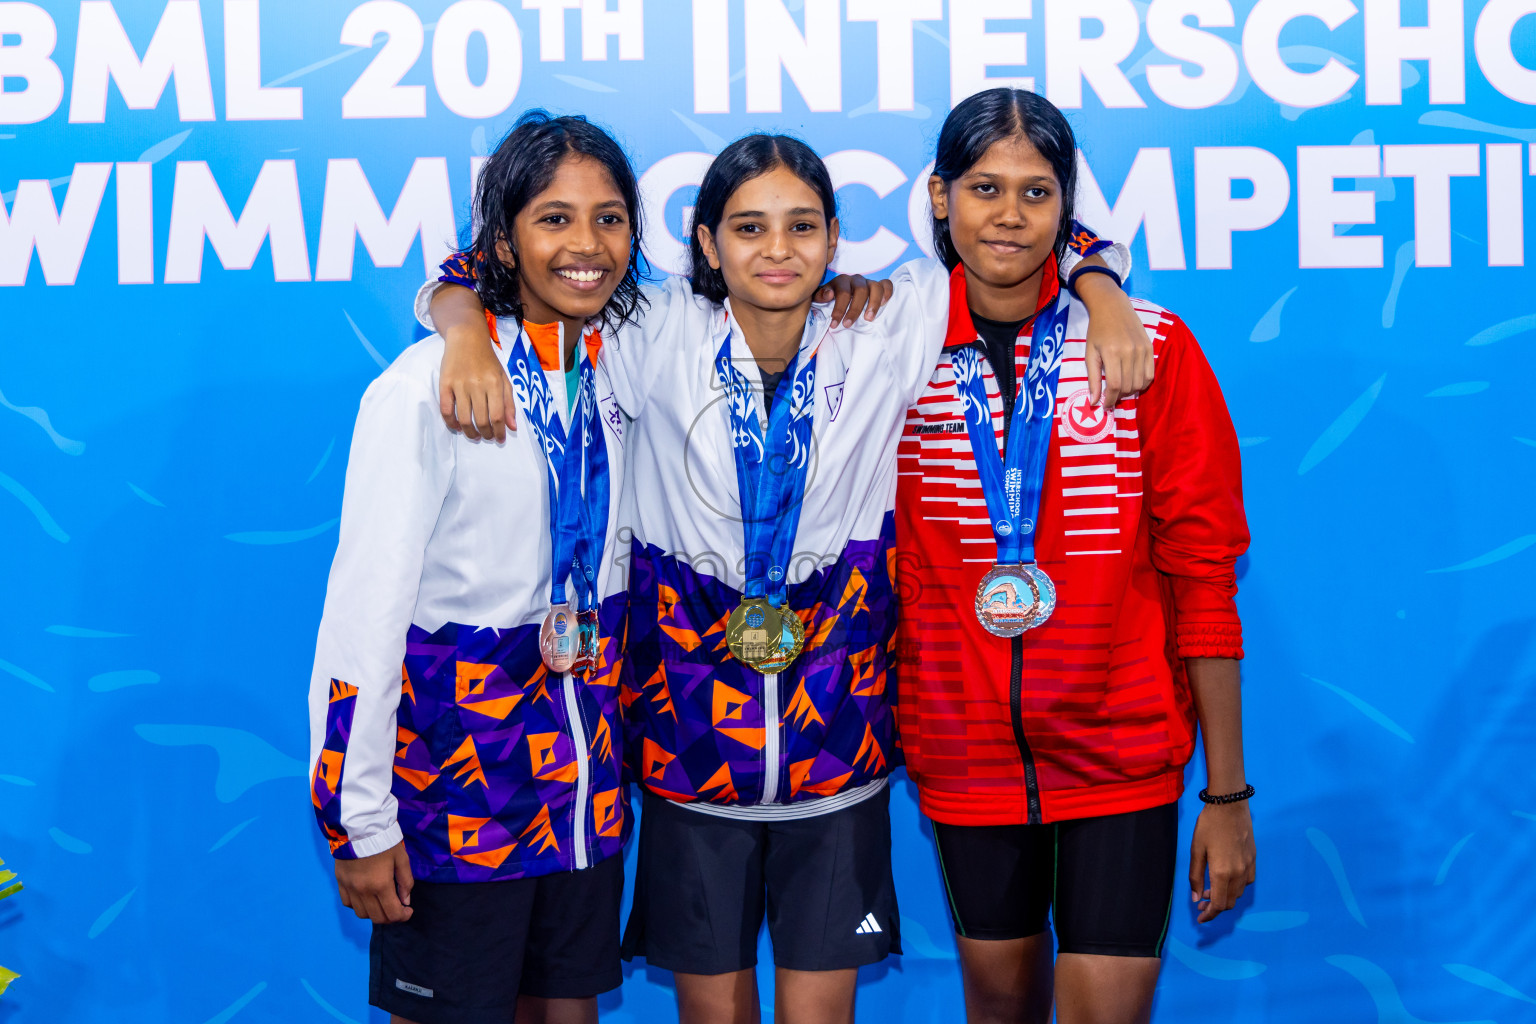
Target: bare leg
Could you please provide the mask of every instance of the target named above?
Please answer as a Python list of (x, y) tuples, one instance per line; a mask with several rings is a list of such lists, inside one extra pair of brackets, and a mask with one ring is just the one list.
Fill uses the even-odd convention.
[(967, 1021), (971, 1024), (1050, 1024), (1053, 988), (1051, 932), (1045, 931), (1037, 935), (1015, 940), (981, 940), (957, 937), (961, 966)]
[(755, 968), (718, 975), (675, 974), (680, 1024), (758, 1024), (760, 1016)]
[(1056, 961), (1056, 989), (1058, 1020), (1061, 1024), (1148, 1024), (1161, 961), (1155, 958), (1076, 954), (1062, 954)]
[(596, 997), (547, 999), (520, 995), (515, 1012), (517, 1024), (597, 1024), (598, 1018), (597, 1002)]
[(777, 968), (775, 976), (775, 1024), (853, 1024), (857, 977), (857, 970), (801, 971)]

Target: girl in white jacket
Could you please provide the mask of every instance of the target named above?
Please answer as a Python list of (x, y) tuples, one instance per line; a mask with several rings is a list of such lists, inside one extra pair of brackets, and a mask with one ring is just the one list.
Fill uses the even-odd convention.
[(332, 853), (342, 902), (372, 922), (370, 1001), (402, 1021), (437, 1024), (517, 1020), (596, 1021), (596, 996), (621, 982), (617, 927), (622, 886), (622, 849), (631, 821), (621, 771), (619, 662), (623, 636), (624, 580), (610, 568), (624, 474), (625, 428), (601, 354), (603, 334), (638, 315), (639, 206), (634, 171), (613, 139), (584, 118), (525, 115), (489, 160), (475, 198), (483, 224), (475, 245), (496, 364), (524, 413), (524, 429), (502, 444), (481, 443), (444, 428), (436, 401), (444, 342), (437, 335), (410, 347), (366, 390), (348, 463), (339, 544), (329, 581), (310, 691), (313, 809)]

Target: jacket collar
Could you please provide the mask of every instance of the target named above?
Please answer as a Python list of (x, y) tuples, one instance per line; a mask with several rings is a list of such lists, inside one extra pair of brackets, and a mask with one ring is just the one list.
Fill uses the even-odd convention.
[[(972, 319), (968, 305), (966, 276), (963, 264), (955, 267), (950, 276), (950, 303), (949, 322), (944, 345), (945, 350), (956, 348), (975, 343), (979, 336)], [(1028, 329), (1034, 317), (1057, 300), (1061, 288), (1056, 258), (1049, 258), (1043, 269), (1039, 298), (1034, 312), (1022, 329)]]

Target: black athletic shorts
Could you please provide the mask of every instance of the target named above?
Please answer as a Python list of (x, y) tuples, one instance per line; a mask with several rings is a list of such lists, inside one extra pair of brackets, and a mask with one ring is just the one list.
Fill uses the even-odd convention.
[(622, 981), (618, 944), (618, 925), (623, 884), (623, 857), (613, 856), (588, 869), (516, 880), (478, 883), (416, 883), (411, 894), (412, 918), (404, 923), (375, 925), (370, 946), (370, 1001), (373, 1006), (419, 1024), (511, 1024), (519, 994), (547, 998), (587, 998), (618, 988)]
[(962, 937), (985, 940), (1010, 940), (1036, 935), (1047, 929), (1048, 915), (1054, 918), (1058, 952), (1160, 958), (1173, 899), (1178, 827), (1177, 805), (1172, 803), (1140, 811), (1040, 825), (962, 826), (932, 823), (955, 931)]
[(759, 932), (766, 915), (777, 967), (808, 972), (854, 968), (900, 953), (899, 917), (892, 873), (888, 790), (854, 805), (816, 817), (782, 821), (745, 820), (709, 815), (646, 793), (643, 800), (633, 906), (624, 936), (623, 955), (627, 960), (640, 955), (650, 964), (676, 972), (711, 976), (755, 967)]

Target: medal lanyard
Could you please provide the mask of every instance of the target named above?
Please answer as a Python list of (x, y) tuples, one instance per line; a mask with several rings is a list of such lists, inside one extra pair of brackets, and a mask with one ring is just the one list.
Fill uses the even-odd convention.
[(595, 394), (595, 375), (589, 360), (583, 364), (576, 407), (582, 432), (584, 499), (580, 504), (580, 529), (574, 550), (580, 611), (597, 607), (597, 578), (609, 514), (609, 484), (608, 457)]
[(787, 565), (791, 558), (806, 485), (814, 416), (816, 347), (803, 359), (799, 352), (777, 385), (765, 433), (758, 415), (752, 383), (731, 363), (731, 334), (727, 335), (716, 357), (717, 379), (725, 390), (743, 519), (745, 558), (745, 598), (766, 598), (775, 608), (783, 605), (787, 595)]
[[(508, 368), (518, 405), (528, 419), (546, 457), (546, 481), (549, 499), (552, 579), (550, 601), (553, 606), (567, 604), (566, 584), (576, 569), (579, 609), (595, 604), (596, 562), (601, 552), (608, 511), (607, 457), (596, 415), (594, 368), (579, 342), (579, 420), (573, 415), (573, 429), (568, 433), (559, 417), (555, 401), (542, 369), (521, 332), (509, 355)], [(590, 507), (601, 500), (601, 513)], [(589, 404), (585, 396), (590, 392), (595, 398)]]
[(1004, 453), (999, 453), (984, 384), (980, 354), (974, 346), (955, 351), (951, 360), (957, 388), (963, 398), (967, 431), (997, 546), (998, 565), (1032, 564), (1036, 561), (1034, 540), (1042, 494), (1064, 344), (1069, 299), (1064, 289), (1050, 308), (1036, 315), (1026, 376), (1017, 392)]

